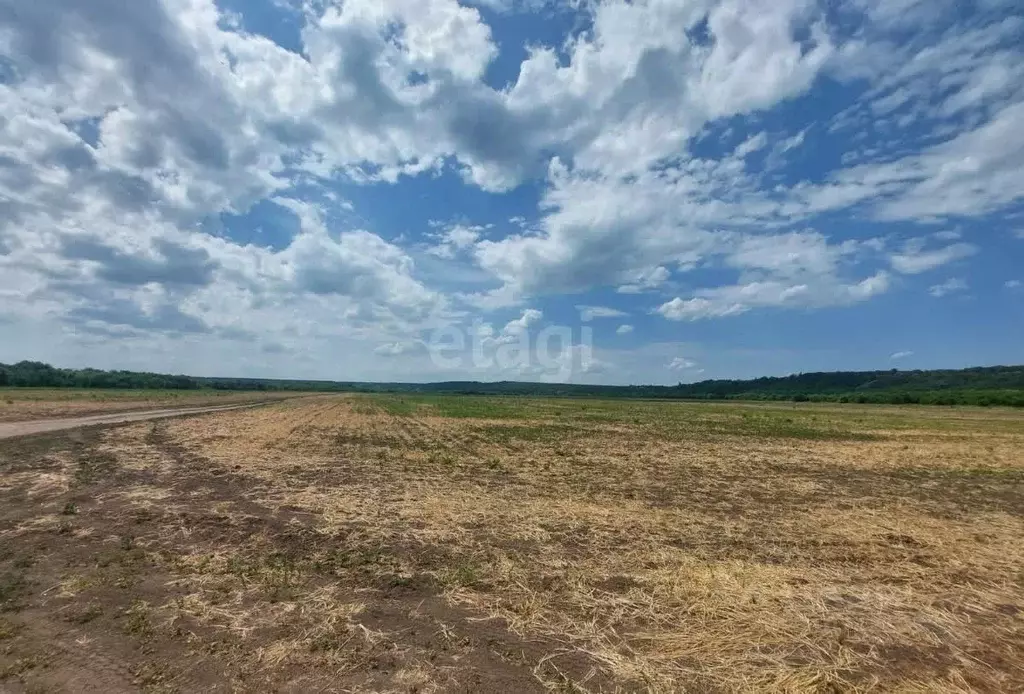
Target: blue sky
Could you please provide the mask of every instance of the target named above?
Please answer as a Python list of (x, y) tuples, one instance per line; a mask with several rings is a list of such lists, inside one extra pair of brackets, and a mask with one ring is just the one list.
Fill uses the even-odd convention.
[(1024, 10), (1014, 0), (646, 0), (341, 0), (37, 0), (31, 3), (0, 1), (0, 362), (31, 358), (64, 365), (230, 375), (376, 380), (506, 379), (617, 383), (668, 383), (822, 370), (960, 367), (1024, 362)]

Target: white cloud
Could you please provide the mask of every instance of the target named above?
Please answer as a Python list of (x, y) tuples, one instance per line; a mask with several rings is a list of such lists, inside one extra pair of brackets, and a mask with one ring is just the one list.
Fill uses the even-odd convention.
[(878, 166), (874, 174), (884, 179), (914, 181), (911, 186), (894, 199), (879, 205), (878, 212), (881, 219), (925, 219), (963, 215), (980, 215), (996, 211), (1024, 197), (1024, 184), (1018, 174), (1024, 163), (1024, 137), (1016, 126), (1024, 117), (1024, 102), (1002, 108), (990, 122), (938, 146), (917, 158), (900, 162), (890, 167)]
[(616, 333), (619, 335), (625, 335), (634, 332), (634, 326), (627, 324), (622, 324), (617, 328)]
[(439, 242), (427, 249), (428, 253), (446, 259), (452, 259), (459, 253), (472, 248), (486, 229), (481, 226), (454, 225), (441, 231), (436, 237)]
[(764, 148), (768, 143), (768, 138), (766, 133), (762, 132), (752, 136), (739, 145), (733, 152), (734, 157), (743, 158), (752, 153)]
[(678, 371), (692, 369), (697, 366), (696, 362), (690, 360), (682, 357), (676, 357), (671, 360), (667, 367), (670, 370)]
[(537, 12), (545, 9), (551, 6), (557, 7), (557, 4), (549, 0), (465, 0), (464, 4), (475, 5), (488, 8), (493, 11), (502, 13), (527, 12)]
[[(831, 128), (844, 134), (856, 130), (881, 140), (882, 146), (860, 154), (865, 163), (834, 173), (829, 183), (821, 187), (805, 186), (800, 193), (811, 193), (803, 202), (812, 206), (838, 208), (867, 202), (878, 219), (921, 221), (988, 214), (1024, 198), (1024, 185), (1014, 173), (1024, 160), (1024, 136), (1013, 124), (1020, 121), (1024, 101), (1024, 53), (1020, 44), (1021, 18), (1000, 13), (994, 16), (978, 16), (967, 22), (949, 24), (937, 35), (927, 21), (913, 20), (905, 26), (889, 20), (890, 14), (872, 12), (876, 24), (866, 27), (870, 38), (845, 45), (839, 73), (870, 81), (872, 88), (851, 108), (838, 115)], [(940, 25), (948, 22), (950, 3), (879, 3), (896, 9), (910, 4)], [(896, 10), (905, 19), (914, 15)], [(908, 36), (909, 26), (918, 31)]]
[[(769, 107), (808, 88), (833, 51), (830, 40), (805, 2), (718, 3), (711, 6), (706, 28), (714, 40), (709, 49), (684, 38), (705, 17), (703, 3), (604, 3), (595, 8), (593, 31), (573, 46), (568, 62), (560, 63), (551, 51), (538, 50), (523, 64), (519, 81), (509, 95), (512, 107), (541, 104), (578, 120), (565, 131), (575, 151), (572, 168), (556, 158), (551, 165), (545, 205), (551, 211), (542, 222), (541, 234), (516, 235), (478, 245), (477, 260), (500, 280), (527, 294), (583, 290), (595, 284), (616, 284), (622, 293), (639, 293), (667, 281), (672, 266), (689, 267), (717, 245), (718, 235), (701, 227), (723, 218), (724, 209), (695, 201), (704, 194), (709, 175), (728, 189), (742, 169), (742, 162), (721, 165), (684, 157), (677, 169), (649, 168), (665, 157), (679, 157), (688, 141), (711, 119)], [(767, 138), (757, 136), (740, 147), (739, 156), (763, 145)], [(795, 36), (800, 27), (810, 32), (803, 46)], [(598, 126), (587, 121), (598, 115), (605, 120)]]
[(536, 324), (542, 319), (543, 315), (541, 311), (534, 309), (525, 309), (519, 319), (515, 319), (507, 323), (502, 330), (502, 335), (507, 336), (516, 336), (525, 332), (532, 326)]
[(1009, 280), (1004, 283), (1004, 287), (1009, 290), (1017, 290), (1021, 288), (1024, 284), (1019, 280)]
[(764, 169), (770, 171), (780, 169), (786, 162), (788, 153), (801, 147), (806, 139), (807, 135), (811, 128), (809, 127), (795, 134), (788, 137), (777, 140), (771, 148), (766, 158)]
[(904, 359), (914, 355), (914, 351), (900, 351), (893, 353), (889, 358), (894, 361)]
[(399, 342), (385, 343), (374, 349), (374, 353), (382, 356), (391, 357), (395, 357), (405, 355), (423, 350), (424, 346), (422, 342), (418, 341), (401, 341)]
[(637, 294), (657, 288), (669, 279), (670, 273), (665, 267), (661, 266), (648, 267), (628, 274), (629, 283), (618, 286), (617, 292), (623, 294)]
[(596, 319), (607, 318), (621, 317), (629, 315), (625, 312), (614, 308), (599, 306), (577, 305), (576, 307), (580, 314), (581, 321), (588, 322)]
[(936, 298), (941, 298), (951, 294), (962, 292), (968, 290), (968, 284), (962, 278), (950, 278), (944, 282), (931, 286), (928, 291), (930, 295)]
[(866, 250), (870, 251), (874, 244), (847, 243), (840, 245), (830, 245), (824, 236), (815, 232), (792, 232), (784, 234), (731, 235), (725, 248), (724, 265), (740, 270), (740, 283), (699, 289), (689, 298), (676, 297), (658, 307), (656, 312), (671, 320), (693, 320), (737, 315), (758, 308), (774, 307), (809, 308), (850, 304), (869, 299), (888, 290), (891, 280), (886, 272), (880, 271), (861, 280), (843, 280), (844, 266), (856, 260), (858, 255)]
[(965, 243), (960, 243), (926, 252), (920, 244), (914, 244), (907, 247), (901, 252), (890, 255), (891, 266), (897, 271), (904, 274), (918, 274), (932, 270), (952, 262), (972, 256), (977, 252), (976, 246)]
[(786, 153), (801, 146), (805, 141), (808, 130), (806, 129), (789, 137), (779, 141), (773, 151), (774, 154), (779, 155)]
[[(273, 199), (299, 217), (299, 232), (277, 251), (213, 236), (197, 224), (224, 212), (237, 212), (290, 186), (286, 153), (305, 145), (332, 169), (370, 158), (384, 167), (421, 159), (417, 151), (388, 150), (359, 135), (358, 108), (347, 125), (321, 119), (317, 98), (352, 83), (338, 74), (327, 90), (316, 61), (334, 50), (322, 42), (324, 33), (376, 22), (371, 6), (346, 5), (347, 16), (329, 13), (309, 31), (311, 63), (258, 36), (233, 33), (210, 2), (203, 0), (132, 4), (129, 10), (103, 3), (54, 2), (26, 6), (7, 27), (10, 55), (24, 79), (0, 85), (0, 103), (7, 119), (0, 138), (0, 154), (13, 165), (0, 167), (0, 195), (5, 201), (0, 233), (3, 292), (33, 298), (15, 309), (25, 318), (59, 320), (94, 334), (250, 336), (294, 335), (309, 341), (319, 335), (387, 336), (413, 334), (445, 314), (446, 299), (417, 279), (412, 259), (402, 248), (360, 228), (327, 229), (322, 207), (284, 194)], [(405, 33), (407, 60), (423, 69), (471, 79), (474, 61), (486, 61), (493, 52), (488, 39), (452, 2), (412, 7)], [(446, 242), (461, 249), (474, 241), (464, 230), (451, 230)], [(352, 137), (325, 136), (334, 127), (347, 128)], [(402, 150), (403, 137), (384, 133), (386, 141)], [(353, 150), (328, 151), (342, 141)], [(378, 129), (380, 112), (366, 128)]]
[(810, 308), (833, 305), (846, 305), (866, 300), (888, 290), (890, 282), (887, 273), (881, 272), (859, 282), (851, 284), (827, 283), (819, 286), (775, 280), (754, 282), (699, 290), (694, 297), (687, 299), (677, 297), (659, 306), (655, 311), (670, 320), (695, 320), (738, 315), (757, 308), (772, 307), (805, 307)]
[(826, 237), (816, 232), (792, 232), (778, 235), (754, 235), (738, 238), (726, 260), (726, 264), (736, 268), (763, 270), (779, 276), (830, 275), (836, 272), (840, 259), (856, 249), (856, 244), (830, 245)]
[(550, 382), (599, 382), (607, 377), (617, 368), (611, 361), (597, 355), (590, 344), (576, 342), (572, 333), (563, 327), (553, 326), (551, 331), (545, 330), (534, 333), (532, 329), (542, 323), (541, 311), (526, 309), (520, 317), (508, 322), (499, 331), (491, 324), (474, 320), (471, 326), (455, 327), (453, 340), (451, 330), (444, 330), (444, 337), (429, 340), (429, 351), (435, 362), (453, 369), (455, 373), (471, 374), (473, 378), (494, 379), (523, 379)]
[(445, 235), (445, 240), (455, 248), (461, 250), (471, 247), (477, 240), (483, 230), (481, 227), (467, 227), (458, 225), (449, 229)]

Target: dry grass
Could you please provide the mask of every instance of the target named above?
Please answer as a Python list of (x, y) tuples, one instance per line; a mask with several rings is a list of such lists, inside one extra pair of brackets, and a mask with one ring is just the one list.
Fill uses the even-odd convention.
[[(998, 410), (653, 403), (338, 396), (111, 430), (83, 447), (46, 452), (47, 464), (11, 466), (3, 494), (33, 495), (1, 539), (23, 545), (70, 522), (77, 542), (97, 542), (107, 560), (70, 570), (38, 603), (40, 610), (61, 595), (60, 610), (103, 615), (75, 628), (92, 630), (118, 612), (126, 637), (203, 654), (210, 670), (202, 686), (269, 687), (292, 681), (339, 691), (524, 690), (518, 670), (528, 671), (535, 686), (582, 691), (1013, 691), (1024, 687), (1024, 414)], [(60, 511), (84, 484), (95, 493), (69, 521)], [(197, 684), (166, 672), (158, 683), (188, 688)], [(103, 604), (122, 585), (120, 613)], [(494, 677), (467, 685), (468, 667)]]

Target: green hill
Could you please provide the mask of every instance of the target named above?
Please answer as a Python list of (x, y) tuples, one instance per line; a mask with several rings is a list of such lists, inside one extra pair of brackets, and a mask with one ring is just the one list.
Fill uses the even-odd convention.
[(525, 396), (530, 395), (725, 400), (775, 400), (886, 403), (955, 404), (1024, 406), (1024, 366), (979, 367), (959, 370), (836, 372), (809, 373), (749, 380), (713, 380), (673, 386), (617, 386), (507, 382), (374, 383), (246, 378), (209, 378), (141, 372), (58, 368), (41, 362), (23, 361), (16, 364), (0, 364), (0, 386), (12, 387), (166, 389), (272, 390), (340, 392), (406, 392)]

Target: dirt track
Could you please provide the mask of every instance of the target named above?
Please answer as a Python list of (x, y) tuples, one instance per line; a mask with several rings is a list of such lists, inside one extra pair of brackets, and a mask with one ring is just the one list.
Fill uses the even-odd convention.
[(97, 415), (67, 418), (52, 418), (18, 422), (0, 423), (0, 439), (89, 426), (116, 424), (187, 415), (208, 413), (255, 407), (275, 401), (201, 407), (173, 408)]

